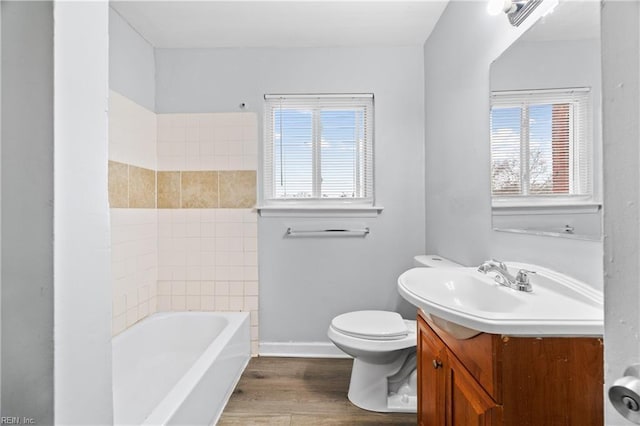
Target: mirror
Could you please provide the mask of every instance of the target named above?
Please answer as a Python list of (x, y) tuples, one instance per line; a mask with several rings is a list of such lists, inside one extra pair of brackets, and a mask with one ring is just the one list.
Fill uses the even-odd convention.
[(564, 1), (557, 5), (554, 11), (541, 18), (492, 63), (490, 71), (491, 103), (491, 155), (492, 221), (494, 230), (592, 240), (601, 240), (601, 185), (602, 165), (601, 104), (600, 2), (580, 2)]

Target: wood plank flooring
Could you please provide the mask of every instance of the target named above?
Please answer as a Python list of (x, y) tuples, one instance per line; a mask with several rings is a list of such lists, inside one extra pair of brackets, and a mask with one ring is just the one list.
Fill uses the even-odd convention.
[(268, 357), (251, 358), (217, 425), (293, 425), (297, 426), (318, 425), (416, 425), (416, 415), (403, 413), (376, 413), (360, 409), (349, 402), (347, 396), (352, 363), (350, 359), (273, 358)]

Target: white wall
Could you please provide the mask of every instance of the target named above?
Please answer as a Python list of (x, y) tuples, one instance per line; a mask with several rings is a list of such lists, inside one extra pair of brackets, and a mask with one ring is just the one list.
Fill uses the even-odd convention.
[(149, 110), (154, 111), (155, 105), (155, 75), (154, 48), (122, 18), (114, 9), (109, 9), (109, 78), (110, 88), (123, 95)]
[[(453, 2), (449, 3), (434, 31), (425, 44), (424, 53), (425, 67), (426, 189), (426, 246), (428, 252), (438, 252), (463, 264), (474, 265), (492, 257), (504, 260), (519, 260), (549, 267), (579, 278), (596, 287), (602, 287), (602, 243), (495, 232), (491, 230), (489, 122), (489, 64), (545, 11), (544, 3), (518, 28), (511, 27), (504, 15), (494, 16), (487, 15), (485, 2)], [(455, 44), (451, 40), (464, 41)]]
[[(261, 126), (264, 93), (298, 93), (371, 92), (375, 93), (376, 165), (376, 202), (386, 208), (377, 218), (354, 219), (371, 227), (371, 234), (364, 239), (284, 239), (286, 229), (295, 218), (259, 218), (260, 337), (261, 343), (286, 342), (328, 342), (326, 331), (332, 317), (338, 313), (358, 309), (399, 309), (408, 317), (415, 317), (415, 310), (399, 298), (396, 289), (397, 276), (411, 266), (412, 256), (423, 252), (424, 242), (423, 67), (422, 52), (419, 47), (398, 48), (234, 49), (205, 50), (201, 49), (156, 49), (156, 111), (161, 113), (174, 112), (225, 112), (238, 110), (240, 102), (247, 102), (248, 110), (256, 112)], [(323, 220), (311, 219), (321, 227)]]
[(53, 10), (51, 2), (2, 2), (2, 135), (1, 191), (2, 195), (2, 323), (2, 416), (27, 416), (42, 424), (53, 424), (54, 385), (53, 368), (54, 363), (53, 334), (53, 184)]
[(107, 1), (81, 2), (56, 1), (54, 6), (55, 108), (54, 136), (55, 162), (54, 186), (55, 190), (54, 222), (55, 314), (54, 328), (55, 340), (55, 424), (112, 424), (111, 335), (111, 297), (108, 196), (107, 191), (108, 131), (108, 25), (109, 11)]
[(525, 41), (519, 41), (513, 45), (496, 60), (491, 66), (491, 90), (509, 90), (548, 89), (568, 87), (592, 87), (594, 96), (597, 96), (594, 108), (599, 110), (599, 102), (601, 89), (600, 74), (600, 44), (599, 39), (581, 40)]
[[(604, 191), (605, 275), (605, 391), (618, 378), (622, 376), (627, 366), (640, 362), (640, 318), (638, 314), (640, 303), (640, 288), (638, 278), (640, 271), (640, 217), (638, 208), (640, 201), (640, 152), (639, 148), (640, 128), (640, 10), (638, 2), (605, 1), (602, 11), (603, 87)], [(605, 423), (612, 426), (629, 424), (607, 402)]]

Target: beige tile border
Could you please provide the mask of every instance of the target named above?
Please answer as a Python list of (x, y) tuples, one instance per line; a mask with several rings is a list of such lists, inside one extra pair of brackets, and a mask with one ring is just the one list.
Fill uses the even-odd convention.
[(108, 166), (108, 181), (109, 203), (112, 208), (129, 208), (129, 194), (128, 189), (129, 184), (128, 171), (128, 164), (119, 163), (114, 161), (109, 161)]
[(251, 208), (255, 206), (257, 195), (257, 174), (255, 170), (219, 171), (212, 170), (200, 171), (156, 171), (113, 161), (109, 161), (109, 200), (111, 208), (148, 208), (169, 209), (186, 208), (190, 209), (199, 208)]
[(129, 208), (156, 208), (156, 171), (129, 165)]
[(221, 208), (252, 208), (256, 203), (256, 171), (219, 171), (219, 203)]
[(157, 171), (157, 208), (181, 208), (181, 177), (179, 171)]
[(219, 208), (218, 171), (183, 171), (181, 174), (180, 188), (181, 194), (181, 208)]

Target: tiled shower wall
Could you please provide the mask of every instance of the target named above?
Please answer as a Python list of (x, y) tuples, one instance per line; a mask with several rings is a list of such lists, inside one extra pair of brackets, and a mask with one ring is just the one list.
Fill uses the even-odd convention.
[(111, 220), (112, 286), (113, 305), (112, 310), (112, 334), (117, 334), (133, 324), (156, 311), (157, 270), (158, 252), (158, 227), (157, 212), (155, 208), (155, 184), (157, 125), (156, 114), (112, 91), (109, 104), (109, 196)]
[[(130, 268), (119, 273), (124, 284), (117, 285), (119, 279), (114, 276), (114, 335), (154, 311), (245, 311), (251, 313), (253, 353), (257, 353), (258, 331), (257, 215), (253, 209), (256, 199), (257, 137), (257, 119), (254, 113), (174, 114), (154, 115), (156, 122), (152, 168), (147, 170), (148, 163), (130, 161), (124, 156), (110, 156), (110, 200), (112, 208), (112, 234), (114, 271), (118, 270), (115, 262), (127, 262)], [(117, 111), (127, 110), (126, 120), (110, 120), (112, 126), (133, 127), (145, 113), (130, 106), (131, 101), (113, 92), (109, 117), (125, 115)], [(153, 289), (138, 282), (132, 265), (147, 266), (151, 250), (155, 256)], [(139, 242), (142, 235), (149, 236), (150, 223), (156, 224), (151, 238), (156, 244)], [(145, 220), (143, 212), (149, 209), (154, 213), (151, 222)], [(126, 132), (120, 128), (111, 134), (122, 138)], [(120, 147), (127, 144), (111, 140), (110, 145)], [(129, 144), (139, 143), (133, 139)]]
[(217, 113), (213, 114), (158, 114), (158, 200), (159, 244), (158, 310), (192, 310), (245, 311), (251, 313), (252, 353), (257, 353), (258, 345), (257, 213), (253, 210), (256, 200), (257, 137), (257, 117), (252, 113)]
[(112, 267), (113, 281), (113, 313), (112, 330), (113, 334), (117, 334), (133, 324), (156, 311), (157, 267), (157, 246), (158, 242), (157, 217), (155, 210), (149, 209), (129, 209), (111, 208)]

